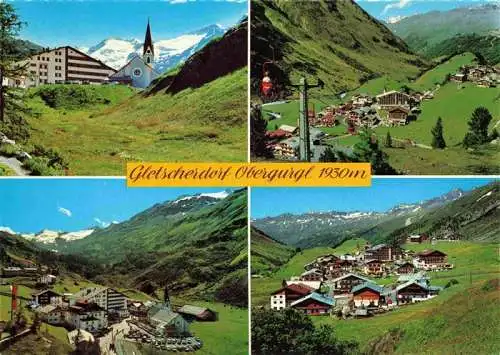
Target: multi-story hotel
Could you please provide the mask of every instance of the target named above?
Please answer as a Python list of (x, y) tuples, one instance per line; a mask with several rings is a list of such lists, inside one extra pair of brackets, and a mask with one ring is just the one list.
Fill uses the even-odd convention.
[(117, 72), (116, 70), (76, 49), (69, 46), (57, 48), (37, 54), (28, 59), (28, 68), (27, 66), (28, 75), (22, 83), (16, 83), (17, 86), (31, 87), (46, 84), (51, 84), (71, 82), (76, 83), (102, 83), (108, 81), (109, 76)]

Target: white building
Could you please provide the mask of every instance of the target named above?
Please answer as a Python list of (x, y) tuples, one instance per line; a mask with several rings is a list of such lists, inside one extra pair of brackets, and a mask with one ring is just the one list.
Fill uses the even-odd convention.
[(107, 318), (107, 314), (106, 310), (99, 306), (95, 303), (77, 303), (69, 307), (65, 314), (65, 321), (69, 324), (75, 328), (82, 329), (91, 332), (95, 332), (107, 328), (108, 324)]
[(116, 82), (128, 84), (138, 88), (145, 88), (149, 86), (151, 82), (161, 75), (153, 68), (154, 62), (154, 49), (149, 21), (148, 22), (142, 56), (136, 55), (125, 65), (121, 68), (109, 78), (111, 82)]
[(95, 303), (112, 315), (114, 313), (121, 317), (125, 317), (128, 316), (127, 299), (125, 295), (109, 287), (90, 287), (82, 290), (71, 297), (70, 304), (73, 305), (79, 302), (91, 302)]

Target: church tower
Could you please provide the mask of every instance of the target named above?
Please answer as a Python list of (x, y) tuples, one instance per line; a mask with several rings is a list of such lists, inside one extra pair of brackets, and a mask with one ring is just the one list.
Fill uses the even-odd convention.
[(146, 32), (143, 50), (143, 60), (148, 64), (153, 65), (154, 61), (154, 48), (152, 39), (150, 26), (149, 19), (148, 20), (147, 28)]

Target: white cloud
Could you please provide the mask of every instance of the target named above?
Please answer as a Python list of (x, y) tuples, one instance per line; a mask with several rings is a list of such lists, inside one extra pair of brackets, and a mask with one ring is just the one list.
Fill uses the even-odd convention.
[(62, 214), (67, 216), (68, 217), (72, 217), (72, 212), (68, 209), (61, 207), (59, 207), (58, 210), (58, 212), (62, 213)]
[(394, 9), (402, 9), (411, 5), (412, 0), (400, 0), (395, 2), (387, 4), (384, 8), (382, 12), (382, 14), (386, 14), (389, 10)]
[(111, 223), (109, 222), (102, 221), (102, 220), (96, 217), (95, 216), (94, 220), (98, 225), (98, 226), (102, 228), (106, 228), (109, 227)]
[(399, 22), (403, 19), (407, 17), (405, 16), (391, 16), (393, 17), (388, 17), (387, 22), (390, 24), (398, 23)]

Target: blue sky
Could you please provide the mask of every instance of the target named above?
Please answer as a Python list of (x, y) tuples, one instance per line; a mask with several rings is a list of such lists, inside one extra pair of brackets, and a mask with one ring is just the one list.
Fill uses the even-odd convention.
[(358, 4), (373, 16), (379, 19), (386, 20), (390, 18), (395, 18), (400, 16), (404, 17), (436, 10), (439, 11), (445, 11), (460, 7), (476, 6), (487, 3), (498, 2), (497, 0), (356, 0)]
[(157, 203), (175, 199), (180, 196), (200, 193), (221, 192), (223, 188), (126, 188), (125, 180), (119, 179), (3, 179), (0, 184), (0, 226), (10, 228), (19, 233), (29, 233), (38, 232), (43, 229), (66, 231), (76, 231), (88, 228), (99, 224), (98, 220), (104, 223), (121, 222), (146, 209)]
[(21, 33), (21, 37), (32, 41), (45, 47), (53, 47), (65, 45), (71, 45), (77, 47), (92, 46), (107, 38), (111, 37), (127, 39), (136, 38), (143, 40), (148, 17), (151, 21), (153, 40), (172, 38), (182, 34), (197, 30), (212, 24), (219, 24), (225, 27), (232, 26), (247, 14), (247, 2), (243, 0), (208, 0), (196, 1), (168, 0), (164, 1), (154, 0), (116, 0), (112, 1), (96, 0), (49, 0), (45, 1), (37, 0), (7, 0), (15, 6), (22, 20), (28, 24)]
[(297, 214), (310, 212), (333, 211), (385, 211), (400, 203), (412, 203), (436, 197), (448, 192), (453, 189), (471, 190), (475, 187), (481, 186), (493, 181), (493, 179), (471, 178), (466, 179), (444, 178), (398, 178), (394, 179), (372, 179), (372, 187), (333, 188), (251, 188), (251, 219), (290, 213)]

